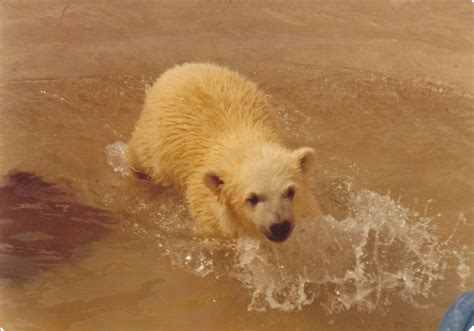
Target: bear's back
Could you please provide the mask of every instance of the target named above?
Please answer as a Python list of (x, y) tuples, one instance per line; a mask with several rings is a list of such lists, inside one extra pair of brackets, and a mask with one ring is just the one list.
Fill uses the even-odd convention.
[(194, 171), (210, 162), (209, 157), (213, 150), (221, 148), (220, 143), (230, 136), (255, 135), (270, 141), (278, 141), (278, 132), (271, 107), (265, 94), (258, 89), (257, 85), (234, 71), (211, 64), (185, 64), (166, 71), (147, 92), (144, 108), (132, 140), (140, 140), (145, 156), (140, 160), (145, 170), (159, 165), (162, 177), (170, 182), (164, 184), (174, 184), (180, 188), (184, 188), (187, 179)]

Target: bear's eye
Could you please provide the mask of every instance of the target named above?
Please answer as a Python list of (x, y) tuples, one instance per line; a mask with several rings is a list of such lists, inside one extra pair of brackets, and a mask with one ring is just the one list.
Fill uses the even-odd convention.
[(260, 201), (258, 197), (255, 193), (251, 193), (247, 198), (246, 201), (253, 206), (254, 206)]
[(288, 188), (288, 189), (285, 194), (285, 198), (286, 197), (290, 199), (294, 199), (293, 198), (295, 194), (295, 189), (292, 187)]

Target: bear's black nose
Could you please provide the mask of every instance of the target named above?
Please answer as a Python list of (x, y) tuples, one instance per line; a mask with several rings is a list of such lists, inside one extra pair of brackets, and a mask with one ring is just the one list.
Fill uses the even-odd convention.
[(280, 242), (286, 240), (291, 232), (292, 228), (292, 224), (288, 221), (284, 221), (284, 222), (274, 224), (270, 226), (271, 235), (267, 237), (269, 238), (269, 239), (275, 242)]

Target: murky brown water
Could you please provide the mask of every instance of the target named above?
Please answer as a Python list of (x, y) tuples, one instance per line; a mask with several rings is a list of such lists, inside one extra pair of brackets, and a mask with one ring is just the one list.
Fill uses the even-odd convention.
[[(288, 4), (269, 2), (239, 4), (195, 1), (116, 5), (95, 2), (76, 4), (47, 1), (37, 4), (2, 2), (0, 174), (0, 326), (7, 330), (178, 330), (348, 330), (434, 330), (449, 303), (466, 288), (472, 288), (473, 210), (473, 165), (472, 5), (443, 2), (398, 1), (337, 4), (315, 1)], [(210, 60), (235, 68), (259, 83), (272, 97), (289, 145), (310, 145), (319, 152), (314, 191), (326, 215), (277, 249), (243, 239), (229, 243), (202, 243), (192, 237), (192, 224), (177, 193), (116, 172), (121, 153), (117, 141), (127, 141), (140, 111), (146, 85), (173, 63)]]

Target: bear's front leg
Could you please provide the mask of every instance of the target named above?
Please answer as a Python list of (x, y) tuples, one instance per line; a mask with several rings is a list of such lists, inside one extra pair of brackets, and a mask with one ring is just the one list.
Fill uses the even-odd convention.
[(201, 236), (222, 237), (234, 237), (235, 235), (230, 223), (226, 214), (225, 207), (218, 201), (217, 196), (206, 187), (202, 180), (202, 176), (195, 175), (188, 180), (185, 198), (188, 209), (195, 223), (196, 233)]

